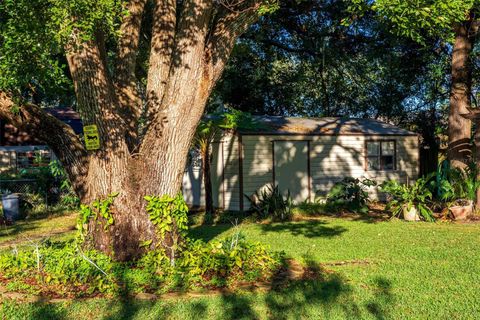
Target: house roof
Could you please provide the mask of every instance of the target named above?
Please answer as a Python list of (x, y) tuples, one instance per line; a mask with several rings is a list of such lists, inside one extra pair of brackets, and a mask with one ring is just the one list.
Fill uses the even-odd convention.
[(49, 108), (45, 110), (54, 116), (58, 119), (71, 126), (74, 131), (78, 134), (82, 133), (83, 129), (82, 119), (81, 118), (79, 114), (71, 108)]
[(411, 135), (415, 137), (416, 133), (403, 129), (387, 123), (372, 119), (326, 117), (320, 118), (283, 117), (279, 116), (254, 116), (254, 120), (258, 121), (258, 128), (255, 130), (239, 130), (240, 133), (247, 134), (297, 134), (320, 135)]

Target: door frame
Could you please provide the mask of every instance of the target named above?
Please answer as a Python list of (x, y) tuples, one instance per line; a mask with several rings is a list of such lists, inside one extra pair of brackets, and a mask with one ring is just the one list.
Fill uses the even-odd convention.
[(275, 170), (275, 142), (306, 142), (307, 144), (307, 165), (308, 187), (308, 202), (312, 201), (312, 189), (311, 166), (311, 140), (305, 139), (273, 139), (275, 140), (271, 140), (272, 162), (272, 179), (273, 187), (275, 187), (275, 177), (276, 179)]

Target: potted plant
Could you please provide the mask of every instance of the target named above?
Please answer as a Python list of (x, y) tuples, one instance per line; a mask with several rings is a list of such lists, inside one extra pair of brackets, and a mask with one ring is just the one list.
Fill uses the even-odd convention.
[(457, 180), (459, 192), (458, 190), (459, 196), (453, 204), (449, 206), (449, 210), (452, 214), (455, 220), (465, 220), (469, 216), (473, 214), (474, 205), (473, 204), (476, 198), (476, 194), (477, 190), (480, 186), (479, 180), (478, 182), (477, 178), (477, 171), (473, 164), (462, 170), (458, 169), (459, 173), (460, 179)]
[(442, 175), (441, 179), (437, 179), (437, 188), (440, 200), (446, 202), (447, 206), (446, 212), (451, 214), (454, 220), (464, 220), (473, 213), (473, 205), (476, 195), (477, 190), (480, 186), (477, 175), (476, 165), (473, 163), (468, 165), (465, 169), (451, 169), (447, 168)]
[(381, 186), (381, 191), (387, 194), (388, 199), (387, 210), (391, 211), (393, 216), (402, 216), (407, 221), (418, 221), (422, 219), (429, 221), (434, 221), (432, 210), (428, 207), (427, 202), (432, 199), (432, 194), (427, 185), (429, 180), (434, 176), (430, 175), (423, 178), (419, 178), (413, 185), (401, 184), (394, 180), (384, 182)]
[(452, 215), (455, 220), (464, 220), (473, 213), (473, 202), (472, 200), (462, 199), (457, 199), (448, 208)]

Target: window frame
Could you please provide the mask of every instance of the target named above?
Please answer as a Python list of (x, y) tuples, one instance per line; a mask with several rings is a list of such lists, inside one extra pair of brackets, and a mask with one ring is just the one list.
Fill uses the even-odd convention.
[[(397, 171), (397, 141), (394, 139), (367, 139), (366, 141), (365, 139), (364, 152), (364, 167), (365, 171), (376, 172), (386, 172)], [(393, 158), (393, 169), (385, 169), (383, 168), (382, 157), (382, 143), (393, 142), (394, 147)], [(377, 158), (378, 159), (379, 169), (369, 169), (368, 162), (370, 157), (375, 157), (373, 156), (369, 156), (368, 153), (368, 143), (375, 143), (375, 142), (379, 143), (379, 152)]]

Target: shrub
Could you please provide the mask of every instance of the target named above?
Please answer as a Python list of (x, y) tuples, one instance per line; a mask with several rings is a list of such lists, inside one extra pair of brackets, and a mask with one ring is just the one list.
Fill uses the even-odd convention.
[(418, 211), (420, 216), (427, 221), (434, 221), (432, 210), (428, 207), (428, 201), (432, 199), (432, 194), (428, 187), (428, 185), (434, 175), (427, 175), (429, 176), (417, 179), (413, 185), (401, 184), (394, 180), (384, 182), (381, 186), (381, 191), (386, 193), (389, 198), (386, 209), (392, 212), (393, 216), (398, 216), (405, 210), (409, 210), (414, 206)]
[(328, 194), (326, 201), (326, 205), (328, 209), (336, 212), (344, 210), (357, 213), (367, 213), (369, 209), (367, 205), (369, 198), (366, 188), (376, 185), (376, 182), (366, 179), (361, 180), (357, 178), (347, 177), (335, 184)]
[(278, 186), (268, 185), (260, 191), (258, 191), (251, 197), (245, 195), (251, 205), (250, 210), (252, 210), (259, 218), (263, 219), (270, 218), (276, 221), (281, 221), (290, 220), (292, 213), (291, 208), (292, 210), (293, 203), (289, 191), (286, 197), (283, 196), (279, 190)]
[(60, 295), (69, 293), (81, 295), (81, 291), (85, 289), (87, 293), (100, 292), (98, 293), (112, 292), (116, 290), (116, 284), (111, 281), (107, 275), (113, 273), (115, 267), (121, 267), (121, 265), (115, 265), (109, 257), (93, 250), (82, 252), (80, 250), (73, 241), (63, 242), (48, 242), (38, 244), (34, 247), (21, 249), (11, 253), (9, 252), (0, 254), (0, 274), (8, 279), (22, 280), (41, 290), (41, 286), (45, 285), (56, 289)]

